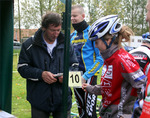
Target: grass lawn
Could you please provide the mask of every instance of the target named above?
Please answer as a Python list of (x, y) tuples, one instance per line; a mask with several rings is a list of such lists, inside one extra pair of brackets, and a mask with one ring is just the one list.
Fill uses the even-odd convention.
[[(12, 114), (16, 116), (18, 118), (31, 118), (31, 110), (29, 102), (26, 99), (26, 79), (23, 79), (19, 74), (17, 71), (17, 65), (19, 53), (19, 50), (14, 50), (13, 63), (13, 80), (12, 84), (13, 82), (12, 89)], [(75, 103), (72, 108), (72, 110), (71, 108), (72, 113), (77, 113), (77, 106)], [(75, 101), (74, 95), (73, 94), (72, 102), (74, 103)], [(101, 104), (100, 103), (100, 101), (98, 101), (97, 105)], [(98, 96), (98, 98), (101, 98), (101, 96)], [(98, 79), (98, 85), (99, 83), (100, 79), (99, 81)]]

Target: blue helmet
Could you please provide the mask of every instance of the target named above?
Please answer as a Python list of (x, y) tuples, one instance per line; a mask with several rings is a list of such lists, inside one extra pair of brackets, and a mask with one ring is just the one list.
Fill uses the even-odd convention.
[(106, 34), (108, 33), (113, 35), (111, 36), (113, 36), (118, 33), (121, 29), (122, 28), (122, 24), (120, 23), (119, 22), (120, 18), (119, 20), (118, 15), (110, 15), (103, 17), (94, 22), (91, 27), (88, 33), (89, 39), (93, 41), (94, 41), (102, 37)]
[(142, 35), (143, 40), (149, 41), (150, 43), (150, 33), (148, 32)]

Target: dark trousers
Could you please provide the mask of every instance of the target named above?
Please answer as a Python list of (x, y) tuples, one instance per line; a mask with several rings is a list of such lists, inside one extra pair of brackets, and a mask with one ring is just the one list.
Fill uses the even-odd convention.
[[(32, 118), (49, 118), (50, 117), (50, 113), (43, 111), (40, 110), (35, 108), (36, 107), (31, 107), (31, 112)], [(52, 112), (52, 114), (53, 118), (63, 118), (63, 112), (59, 111), (55, 111), (57, 112)], [(67, 118), (71, 118), (71, 112), (70, 109), (67, 113)]]
[[(94, 94), (90, 94), (86, 92), (83, 91), (82, 88), (74, 88), (74, 93), (76, 100), (78, 108), (78, 110), (80, 118), (97, 118), (96, 110), (97, 96)], [(93, 76), (93, 78), (92, 76), (89, 84), (94, 85), (98, 84), (97, 83), (97, 76)]]

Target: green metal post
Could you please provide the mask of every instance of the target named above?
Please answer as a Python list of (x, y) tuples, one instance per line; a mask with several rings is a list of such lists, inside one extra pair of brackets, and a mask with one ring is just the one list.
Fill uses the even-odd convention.
[(13, 9), (14, 1), (12, 0), (3, 0), (1, 1), (0, 2), (0, 109), (1, 109), (9, 113), (11, 113), (11, 108), (12, 84), (12, 71), (13, 47)]
[(70, 37), (70, 28), (71, 12), (71, 0), (66, 0), (65, 11), (65, 45), (64, 60), (64, 66), (65, 64), (64, 69), (64, 73), (63, 88), (63, 108), (64, 118), (67, 118), (67, 105), (68, 89), (68, 79), (69, 63), (69, 53)]

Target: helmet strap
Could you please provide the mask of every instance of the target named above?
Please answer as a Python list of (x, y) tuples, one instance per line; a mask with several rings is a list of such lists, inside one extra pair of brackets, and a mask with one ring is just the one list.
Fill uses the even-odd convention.
[(113, 36), (113, 37), (109, 45), (107, 44), (104, 37), (101, 37), (102, 40), (106, 46), (107, 49), (111, 47), (112, 44), (116, 38), (116, 36)]

